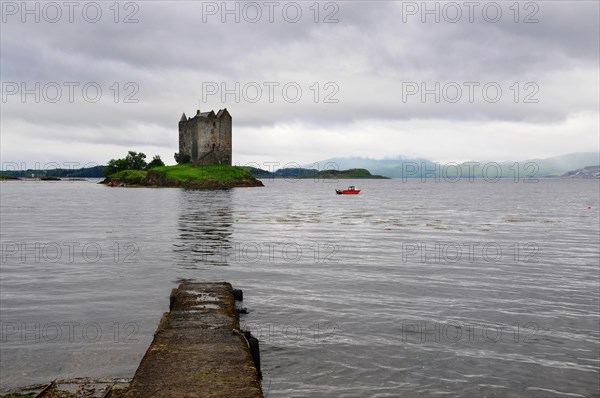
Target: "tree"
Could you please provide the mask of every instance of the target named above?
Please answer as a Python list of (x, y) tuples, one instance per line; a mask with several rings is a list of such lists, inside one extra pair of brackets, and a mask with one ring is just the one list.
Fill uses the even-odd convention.
[(109, 176), (123, 170), (127, 170), (127, 164), (125, 159), (111, 159), (108, 163), (106, 169), (104, 170), (104, 174), (105, 176)]
[(146, 160), (145, 162), (146, 155), (145, 154), (140, 152), (138, 153), (134, 151), (129, 151), (128, 154), (125, 159), (127, 163), (128, 169), (135, 170), (143, 170), (147, 165)]
[(189, 155), (186, 154), (180, 155), (178, 152), (174, 154), (174, 157), (177, 164), (183, 164), (190, 163), (191, 161), (191, 159)]
[(125, 170), (142, 170), (148, 165), (145, 161), (146, 155), (143, 153), (138, 153), (134, 151), (128, 151), (128, 155), (124, 158), (116, 159), (111, 159), (108, 163), (106, 168), (104, 172), (105, 176), (109, 176), (115, 173)]
[(151, 169), (155, 167), (165, 166), (164, 162), (161, 159), (159, 155), (155, 155), (152, 160), (146, 167), (147, 170)]

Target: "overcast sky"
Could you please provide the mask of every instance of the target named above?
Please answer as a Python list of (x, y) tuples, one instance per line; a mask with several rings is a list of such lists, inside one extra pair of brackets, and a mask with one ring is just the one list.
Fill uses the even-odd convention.
[(426, 9), (421, 1), (247, 2), (153, 1), (123, 2), (41, 2), (2, 1), (1, 48), (1, 162), (25, 163), (29, 167), (50, 162), (106, 163), (110, 158), (123, 157), (129, 149), (160, 155), (167, 164), (174, 163), (173, 155), (178, 149), (178, 124), (181, 114), (227, 108), (233, 117), (234, 163), (294, 162), (304, 164), (339, 156), (390, 157), (422, 157), (442, 162), (472, 160), (522, 160), (599, 149), (599, 47), (599, 1), (476, 2), (427, 2)]

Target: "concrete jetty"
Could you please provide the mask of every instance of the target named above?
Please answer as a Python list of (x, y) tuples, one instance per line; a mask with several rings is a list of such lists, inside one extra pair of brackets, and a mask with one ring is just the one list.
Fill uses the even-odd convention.
[[(184, 282), (177, 289), (173, 289), (170, 299), (170, 311), (164, 314), (153, 340), (138, 368), (126, 394), (126, 398), (172, 398), (219, 397), (254, 398), (263, 397), (260, 380), (260, 360), (250, 352), (258, 353), (257, 340), (240, 330), (239, 319), (232, 286), (228, 283), (204, 283)], [(234, 295), (241, 300), (241, 291), (236, 291)]]

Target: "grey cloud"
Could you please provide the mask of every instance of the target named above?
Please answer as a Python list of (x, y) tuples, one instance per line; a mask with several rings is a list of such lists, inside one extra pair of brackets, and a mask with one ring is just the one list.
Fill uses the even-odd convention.
[[(499, 23), (488, 23), (478, 18), (474, 24), (462, 19), (460, 23), (421, 23), (418, 16), (402, 20), (402, 2), (336, 2), (338, 23), (314, 23), (310, 2), (301, 3), (305, 14), (298, 24), (287, 23), (278, 15), (274, 24), (263, 19), (260, 23), (221, 23), (218, 16), (211, 16), (205, 24), (202, 20), (202, 2), (140, 2), (136, 24), (113, 23), (110, 14), (99, 23), (21, 23), (12, 19), (2, 25), (2, 82), (97, 82), (104, 90), (102, 100), (94, 105), (78, 99), (73, 103), (62, 101), (56, 104), (21, 102), (15, 96), (2, 105), (2, 121), (12, 126), (22, 121), (41, 125), (66, 126), (63, 133), (55, 133), (57, 140), (97, 143), (108, 140), (125, 145), (143, 144), (164, 145), (167, 141), (154, 137), (145, 141), (143, 136), (105, 135), (106, 131), (128, 130), (137, 125), (149, 125), (175, 133), (177, 121), (182, 111), (228, 107), (232, 112), (236, 125), (242, 127), (271, 126), (297, 121), (306, 126), (344, 126), (363, 120), (397, 120), (434, 119), (448, 121), (502, 121), (532, 123), (556, 123), (580, 112), (598, 112), (597, 84), (599, 45), (598, 20), (599, 6), (598, 2), (537, 2), (539, 24), (514, 23), (508, 9), (510, 2), (501, 2), (505, 14)], [(444, 83), (455, 82), (501, 83), (505, 98), (495, 105), (479, 99), (474, 103), (422, 103), (413, 97), (409, 103), (402, 102), (402, 82)], [(213, 96), (202, 103), (202, 83), (223, 83), (230, 88), (236, 84), (275, 82), (296, 82), (303, 88), (303, 99), (297, 103), (286, 102), (279, 94), (273, 103), (263, 100), (256, 104)], [(515, 82), (539, 84), (539, 104), (511, 103), (509, 87)], [(113, 103), (109, 87), (116, 81), (120, 86), (131, 81), (139, 87), (138, 104)], [(323, 85), (329, 81), (338, 85), (337, 103), (325, 104)], [(316, 81), (321, 87), (319, 103), (313, 101), (311, 87)], [(76, 127), (92, 128), (77, 136)], [(36, 132), (30, 131), (23, 134), (34, 139)], [(10, 148), (10, 138), (2, 146)], [(321, 8), (320, 19), (327, 13)]]

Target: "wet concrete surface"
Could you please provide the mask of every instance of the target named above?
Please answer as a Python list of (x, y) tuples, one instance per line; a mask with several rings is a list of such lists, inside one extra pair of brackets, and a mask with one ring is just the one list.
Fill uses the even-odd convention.
[(239, 320), (232, 287), (229, 283), (205, 283), (185, 282), (171, 292), (170, 312), (164, 314), (153, 341), (145, 354), (125, 396), (129, 398), (141, 398), (246, 397), (250, 398), (263, 397), (258, 370), (254, 365), (248, 342), (239, 329)]

